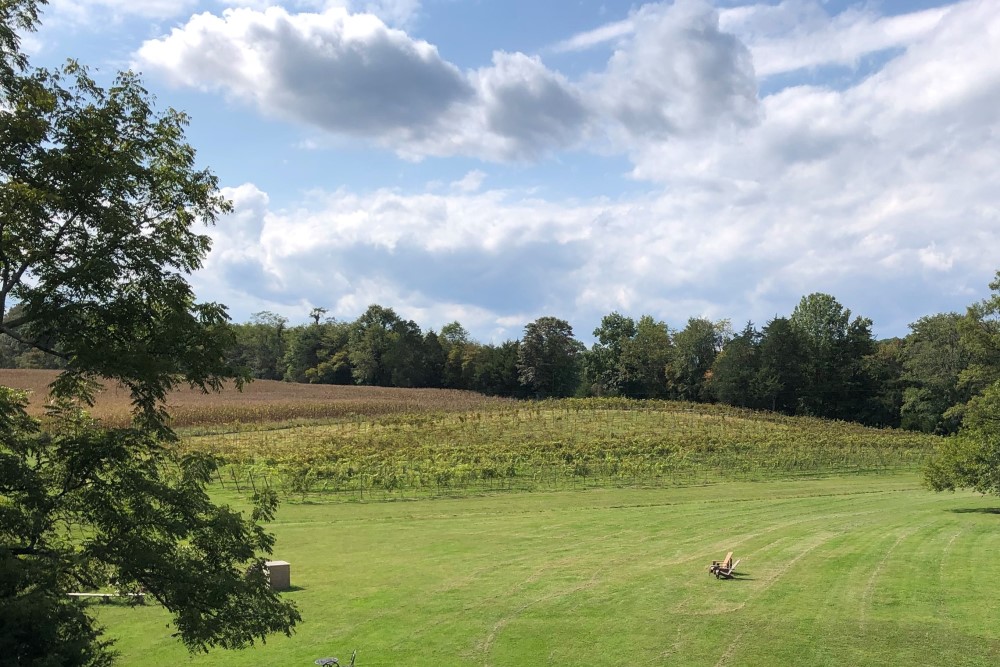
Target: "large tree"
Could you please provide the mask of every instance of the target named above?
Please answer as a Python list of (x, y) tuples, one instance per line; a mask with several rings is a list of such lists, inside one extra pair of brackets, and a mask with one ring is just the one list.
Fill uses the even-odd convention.
[(457, 320), (442, 327), (439, 337), (439, 342), (445, 355), (444, 365), (442, 371), (442, 387), (458, 389), (467, 389), (472, 385), (469, 358), (475, 351), (477, 345), (472, 342), (469, 333)]
[(771, 389), (769, 382), (762, 386), (759, 347), (761, 335), (749, 321), (744, 329), (725, 345), (724, 349), (717, 355), (712, 365), (708, 387), (712, 395), (721, 402), (736, 406), (754, 408), (770, 407), (763, 391)]
[[(353, 375), (357, 384), (383, 386), (410, 387), (422, 387), (428, 384), (428, 369), (425, 340), (419, 326), (413, 321), (400, 318), (393, 309), (373, 304), (353, 323), (348, 346)], [(433, 350), (437, 355), (441, 350)]]
[[(1000, 494), (1000, 271), (989, 285), (993, 293), (987, 298), (969, 308), (967, 313), (958, 323), (960, 338), (957, 351), (967, 355), (968, 364), (959, 374), (958, 388), (960, 392), (967, 392), (973, 396), (966, 404), (959, 404), (960, 410), (954, 408), (946, 415), (953, 416), (961, 415), (961, 425), (957, 436), (944, 439), (935, 456), (931, 458), (925, 471), (927, 482), (936, 490), (963, 488), (973, 488), (983, 493)], [(948, 377), (961, 363), (953, 359), (950, 365), (944, 359), (945, 369)]]
[(969, 364), (969, 356), (961, 342), (960, 324), (963, 318), (958, 313), (944, 313), (925, 317), (910, 325), (911, 332), (906, 339), (903, 348), (904, 388), (901, 410), (902, 425), (907, 428), (944, 434), (954, 433), (961, 420), (947, 412), (956, 405), (964, 405), (971, 397), (969, 388), (960, 384), (960, 376)]
[(585, 372), (592, 391), (599, 395), (621, 395), (626, 393), (627, 380), (624, 376), (622, 365), (623, 349), (636, 336), (637, 328), (634, 319), (616, 312), (612, 312), (602, 318), (600, 325), (593, 330), (593, 335), (597, 340), (585, 358)]
[[(209, 391), (240, 374), (225, 362), (233, 338), (222, 305), (197, 302), (185, 276), (202, 265), (210, 239), (195, 230), (195, 223), (210, 223), (229, 209), (211, 172), (196, 167), (194, 150), (183, 139), (187, 116), (174, 110), (156, 111), (136, 75), (121, 72), (107, 90), (100, 87), (74, 61), (55, 71), (31, 68), (19, 49), (17, 32), (35, 27), (37, 0), (0, 0), (0, 331), (23, 344), (63, 360), (67, 368), (52, 387), (54, 410), (44, 423), (26, 416), (24, 395), (0, 387), (0, 619), (2, 656), (17, 665), (103, 665), (112, 657), (89, 613), (66, 595), (71, 590), (112, 585), (125, 592), (143, 591), (171, 611), (178, 636), (192, 649), (246, 646), (274, 631), (289, 632), (299, 617), (293, 605), (270, 591), (262, 565), (274, 542), (258, 523), (274, 515), (274, 495), (255, 496), (251, 517), (213, 503), (204, 490), (216, 463), (206, 456), (175, 456), (165, 406), (166, 393), (183, 382)], [(92, 400), (97, 381), (119, 382), (132, 394), (135, 425), (122, 429), (101, 428), (78, 409)]]
[(585, 346), (575, 339), (569, 322), (553, 317), (542, 317), (524, 326), (524, 334), (518, 349), (517, 366), (520, 382), (537, 397), (563, 397), (572, 395), (580, 384), (581, 358)]
[(1000, 494), (1000, 380), (970, 400), (965, 411), (961, 427), (957, 436), (942, 439), (935, 454), (930, 458), (925, 469), (925, 478), (931, 488), (938, 491), (960, 488), (972, 488), (982, 493)]
[(284, 376), (283, 362), (287, 345), (287, 319), (271, 312), (264, 311), (252, 314), (250, 322), (233, 326), (237, 342), (230, 355), (234, 363), (247, 368), (251, 376), (258, 379), (281, 380)]
[[(958, 323), (961, 347), (968, 356), (968, 364), (960, 373), (959, 388), (971, 395), (975, 395), (1000, 380), (1000, 270), (989, 285), (993, 293), (985, 299), (969, 307), (965, 316)], [(961, 408), (953, 412), (960, 416)]]
[(860, 316), (851, 318), (851, 311), (845, 308), (831, 295), (816, 293), (803, 297), (788, 320), (801, 336), (808, 352), (805, 379), (799, 399), (801, 412), (823, 417), (855, 420), (867, 410), (875, 389), (865, 367), (865, 357), (876, 352), (876, 344), (871, 334), (871, 320)]
[(672, 345), (669, 329), (665, 323), (655, 320), (652, 316), (643, 315), (638, 322), (629, 317), (614, 312), (602, 318), (601, 324), (593, 333), (597, 340), (586, 357), (587, 378), (592, 390), (600, 394), (618, 395), (637, 398), (654, 398), (663, 396), (666, 389), (664, 370), (670, 357)]
[(731, 336), (729, 321), (723, 320), (714, 323), (704, 318), (690, 318), (685, 328), (673, 336), (673, 348), (665, 368), (666, 384), (671, 396), (679, 400), (698, 401), (708, 400), (709, 396), (707, 385), (709, 373), (716, 356)]
[(788, 318), (776, 317), (767, 323), (762, 331), (758, 351), (759, 369), (757, 383), (762, 407), (773, 411), (794, 414), (799, 410), (800, 393), (806, 381), (807, 375), (808, 353), (804, 337), (791, 323)]

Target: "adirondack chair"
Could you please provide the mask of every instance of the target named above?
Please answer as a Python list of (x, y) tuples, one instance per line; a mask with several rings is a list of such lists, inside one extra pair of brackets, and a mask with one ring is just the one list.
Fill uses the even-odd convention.
[(714, 574), (721, 569), (731, 569), (732, 563), (733, 552), (729, 552), (724, 559), (720, 561), (714, 560), (708, 569), (710, 574)]
[(725, 578), (728, 579), (732, 579), (736, 573), (736, 568), (741, 560), (737, 560), (728, 567), (729, 568), (721, 567), (717, 568), (714, 573), (717, 579)]

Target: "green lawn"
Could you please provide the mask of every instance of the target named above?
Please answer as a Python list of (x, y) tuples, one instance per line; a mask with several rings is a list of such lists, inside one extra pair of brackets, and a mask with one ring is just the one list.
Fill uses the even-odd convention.
[[(942, 495), (923, 490), (914, 476), (865, 476), (656, 489), (607, 489), (365, 504), (284, 504), (273, 527), (279, 539), (275, 557), (292, 562), (293, 592), (305, 620), (292, 638), (274, 638), (256, 649), (190, 657), (171, 635), (168, 616), (154, 606), (94, 605), (111, 635), (117, 637), (123, 665), (308, 665), (321, 656), (347, 657), (358, 648), (358, 667), (529, 665), (1000, 665), (1000, 612), (994, 588), (1000, 574), (1000, 499), (965, 493)], [(707, 564), (733, 549), (743, 578), (719, 582), (706, 573)]]

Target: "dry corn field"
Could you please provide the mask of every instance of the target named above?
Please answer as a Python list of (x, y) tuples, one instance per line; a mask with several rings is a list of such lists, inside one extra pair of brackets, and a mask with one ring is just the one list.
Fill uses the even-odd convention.
[[(229, 388), (219, 393), (207, 394), (185, 387), (172, 393), (168, 399), (174, 427), (215, 426), (230, 424), (256, 424), (300, 420), (329, 419), (355, 415), (369, 417), (404, 413), (473, 411), (512, 402), (508, 399), (492, 398), (471, 392), (433, 389), (406, 389), (352, 386), (312, 385), (259, 380), (244, 387), (242, 392)], [(59, 371), (0, 369), (0, 385), (31, 391), (29, 411), (36, 416), (43, 415), (49, 387)], [(116, 385), (106, 385), (91, 413), (109, 425), (124, 425), (129, 419), (130, 404), (128, 393)]]

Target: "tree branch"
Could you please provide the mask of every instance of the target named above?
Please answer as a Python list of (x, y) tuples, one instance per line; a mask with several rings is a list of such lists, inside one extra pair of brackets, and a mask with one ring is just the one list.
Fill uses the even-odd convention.
[(29, 340), (17, 333), (11, 328), (4, 325), (0, 325), (0, 332), (8, 336), (18, 342), (43, 352), (64, 360), (69, 361), (70, 356), (57, 351), (36, 341)]
[(40, 556), (44, 557), (55, 558), (59, 556), (58, 552), (45, 549), (39, 549), (33, 546), (10, 546), (5, 547), (11, 554), (17, 557), (22, 556)]

